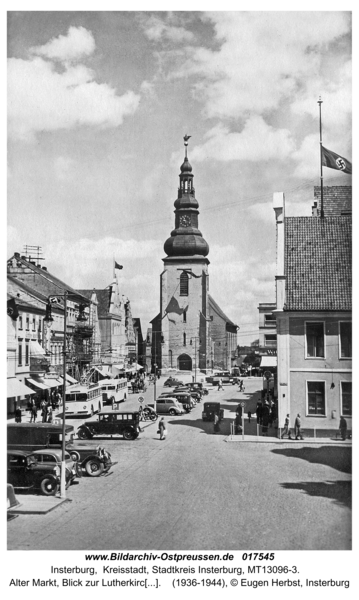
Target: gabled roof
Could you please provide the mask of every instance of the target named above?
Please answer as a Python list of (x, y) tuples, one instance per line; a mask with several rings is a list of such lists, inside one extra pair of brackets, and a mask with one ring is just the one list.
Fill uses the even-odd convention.
[(352, 293), (351, 218), (347, 216), (338, 216), (321, 218), (305, 217), (291, 217), (285, 219), (285, 265), (286, 287), (286, 310), (291, 311), (322, 311), (327, 310), (350, 311), (352, 307), (351, 297)]
[[(80, 294), (70, 286), (53, 275), (46, 269), (37, 266), (28, 260), (22, 258), (17, 253), (8, 260), (8, 273), (14, 278), (26, 284), (29, 289), (36, 291), (44, 295), (46, 298), (51, 295), (63, 294), (65, 290), (69, 292), (69, 299), (74, 302), (82, 302), (86, 300), (85, 297)], [(16, 266), (12, 266), (11, 261), (16, 260)]]
[(94, 290), (97, 296), (98, 304), (98, 318), (104, 318), (109, 316), (109, 312), (111, 296), (111, 287), (107, 287), (109, 288), (99, 290), (97, 289), (91, 290), (91, 295)]
[(209, 301), (209, 307), (217, 313), (226, 323), (228, 325), (235, 327), (237, 327), (226, 315), (216, 302), (214, 300), (211, 295), (208, 295)]

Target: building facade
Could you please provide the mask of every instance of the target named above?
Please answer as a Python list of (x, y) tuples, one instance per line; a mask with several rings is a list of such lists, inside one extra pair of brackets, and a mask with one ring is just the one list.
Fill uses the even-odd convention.
[[(351, 214), (340, 214), (340, 209), (321, 218), (315, 214), (311, 217), (286, 217), (284, 193), (275, 193), (273, 203), (276, 218), (277, 242), (276, 307), (275, 313), (277, 325), (278, 398), (279, 426), (283, 426), (285, 417), (289, 412), (293, 424), (296, 414), (301, 414), (304, 431), (309, 435), (323, 436), (338, 430), (340, 417), (345, 417), (350, 429), (352, 418), (352, 337), (351, 266)], [(347, 195), (351, 194), (351, 188), (347, 187)], [(334, 195), (331, 189), (330, 198)]]

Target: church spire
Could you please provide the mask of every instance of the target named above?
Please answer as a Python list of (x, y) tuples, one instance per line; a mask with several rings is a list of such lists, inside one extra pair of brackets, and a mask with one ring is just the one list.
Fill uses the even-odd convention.
[(193, 184), (193, 180), (192, 167), (188, 159), (188, 141), (191, 137), (186, 134), (184, 137), (185, 154), (184, 161), (180, 168), (178, 197), (174, 204), (175, 208), (175, 228), (171, 233), (171, 237), (167, 239), (164, 245), (164, 249), (168, 257), (194, 257), (198, 256), (205, 257), (209, 252), (209, 247), (198, 228), (199, 204), (195, 197), (195, 190)]

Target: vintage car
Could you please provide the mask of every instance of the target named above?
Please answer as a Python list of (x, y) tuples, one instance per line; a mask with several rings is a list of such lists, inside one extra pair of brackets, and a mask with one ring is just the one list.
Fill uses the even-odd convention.
[[(157, 414), (168, 414), (172, 416), (183, 414), (185, 411), (183, 405), (179, 402), (178, 402), (176, 398), (168, 397), (158, 397), (156, 401), (156, 410)], [(149, 407), (153, 409), (155, 404), (148, 404)]]
[(212, 421), (214, 420), (214, 416), (216, 413), (219, 417), (220, 422), (223, 418), (224, 414), (224, 410), (220, 408), (220, 403), (218, 402), (205, 402), (203, 406), (202, 419), (204, 421)]
[(204, 395), (208, 395), (209, 392), (208, 389), (204, 387), (203, 383), (199, 382), (190, 382), (183, 385), (193, 391), (199, 392), (202, 396)]
[(202, 395), (199, 391), (195, 390), (193, 390), (190, 388), (186, 386), (179, 386), (175, 388), (174, 388), (173, 392), (176, 393), (185, 393), (189, 394), (194, 401), (196, 403), (200, 402), (202, 397)]
[[(25, 451), (17, 450), (10, 450), (7, 455), (7, 477), (8, 483), (12, 485), (16, 491), (21, 490), (34, 490), (39, 491), (44, 495), (51, 496), (56, 494), (60, 486), (60, 466), (51, 462), (38, 462), (34, 456)], [(70, 486), (71, 480), (67, 478), (66, 487)]]
[[(7, 427), (8, 444), (8, 448), (27, 451), (31, 452), (40, 449), (51, 449), (62, 450), (63, 424), (35, 423), (9, 423)], [(113, 464), (111, 461), (111, 456), (109, 452), (103, 448), (76, 441), (74, 443), (74, 427), (71, 425), (65, 425), (65, 440), (66, 450), (70, 455), (74, 461), (77, 461), (88, 475), (95, 477), (107, 472)]]
[(186, 412), (190, 412), (194, 407), (196, 403), (188, 392), (184, 392), (174, 391), (172, 392), (165, 392), (161, 394), (158, 398), (158, 399), (167, 398), (175, 398), (183, 407), (185, 411)]
[(166, 387), (174, 387), (176, 386), (183, 385), (183, 381), (177, 379), (172, 377), (169, 377), (164, 383), (163, 385)]
[[(50, 464), (61, 467), (62, 457), (62, 450), (58, 449), (51, 449), (48, 448), (36, 450), (28, 455), (35, 458), (38, 464)], [(69, 452), (65, 451), (66, 475), (66, 483), (71, 482), (67, 485), (70, 485), (76, 477), (82, 477), (82, 471), (81, 467), (71, 456)]]
[(210, 383), (214, 386), (218, 385), (220, 379), (222, 380), (222, 384), (229, 384), (234, 385), (238, 383), (239, 379), (240, 378), (236, 376), (232, 376), (229, 371), (216, 371), (212, 376), (206, 377), (206, 383)]
[(108, 412), (101, 411), (95, 419), (88, 420), (79, 427), (77, 431), (77, 434), (80, 439), (90, 439), (94, 436), (110, 435), (108, 436), (121, 435), (127, 440), (133, 440), (137, 438), (140, 432), (140, 428), (139, 424), (140, 420), (140, 415), (138, 411), (134, 412), (123, 412), (115, 410), (114, 411)]

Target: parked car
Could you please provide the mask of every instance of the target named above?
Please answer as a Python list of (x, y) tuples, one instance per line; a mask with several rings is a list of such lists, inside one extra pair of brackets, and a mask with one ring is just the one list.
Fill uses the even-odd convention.
[[(62, 450), (58, 449), (51, 449), (48, 448), (36, 450), (28, 455), (35, 458), (38, 464), (52, 464), (61, 467), (62, 457)], [(69, 453), (65, 450), (66, 476), (66, 484), (70, 485), (76, 477), (82, 477), (82, 470), (80, 465), (75, 461), (73, 459)]]
[(77, 431), (77, 434), (80, 439), (90, 439), (94, 436), (101, 435), (121, 435), (127, 440), (132, 440), (137, 438), (140, 432), (140, 428), (139, 424), (140, 420), (140, 415), (138, 411), (134, 412), (125, 412), (115, 411), (107, 412), (101, 411), (95, 419), (87, 421), (80, 426)]
[(205, 402), (203, 406), (202, 419), (204, 421), (212, 421), (214, 420), (214, 416), (216, 413), (219, 417), (220, 422), (223, 418), (224, 414), (224, 410), (220, 408), (220, 403), (218, 402)]
[[(15, 490), (38, 490), (44, 495), (51, 496), (56, 494), (60, 486), (60, 468), (58, 464), (42, 462), (40, 464), (34, 456), (25, 451), (17, 450), (10, 450), (7, 455), (7, 477), (8, 483), (12, 485)], [(66, 483), (70, 484), (70, 480)]]
[(163, 385), (166, 387), (174, 387), (176, 386), (183, 385), (183, 381), (177, 379), (172, 377), (169, 377), (164, 383)]
[[(185, 411), (183, 405), (178, 402), (176, 398), (168, 397), (159, 397), (156, 402), (156, 410), (158, 414), (169, 414), (173, 416), (176, 415), (183, 414)], [(154, 404), (148, 404), (149, 407), (154, 408)]]
[(172, 391), (174, 392), (163, 393), (158, 397), (161, 398), (174, 398), (183, 405), (183, 407), (186, 412), (190, 412), (195, 405), (195, 403), (188, 392), (180, 392)]
[(191, 383), (186, 383), (185, 386), (194, 391), (200, 392), (202, 396), (204, 395), (208, 395), (209, 392), (207, 388), (204, 387), (203, 383), (199, 382), (189, 382)]
[(186, 393), (190, 394), (191, 398), (197, 403), (201, 401), (202, 395), (199, 391), (192, 390), (192, 389), (186, 386), (179, 386), (175, 388), (174, 388), (173, 392), (176, 393)]
[[(8, 448), (27, 451), (31, 452), (40, 449), (54, 449), (58, 450), (62, 449), (62, 424), (36, 423), (9, 423), (7, 427), (8, 443)], [(114, 463), (111, 462), (111, 455), (106, 449), (79, 442), (74, 442), (74, 427), (71, 425), (65, 425), (66, 449), (74, 461), (77, 461), (88, 475), (95, 477), (107, 472)]]

